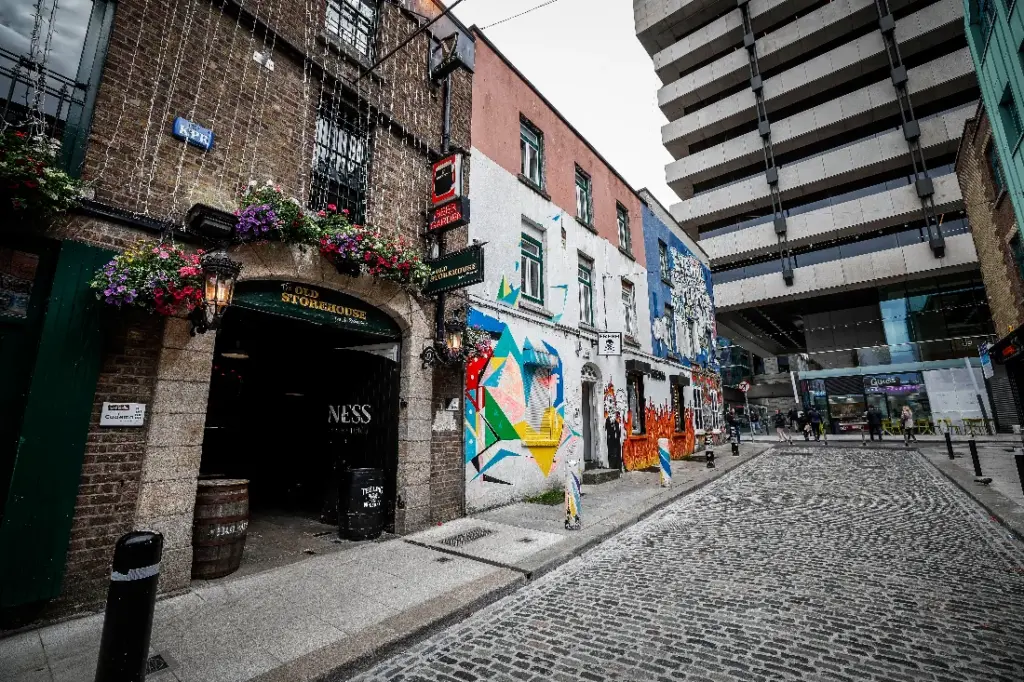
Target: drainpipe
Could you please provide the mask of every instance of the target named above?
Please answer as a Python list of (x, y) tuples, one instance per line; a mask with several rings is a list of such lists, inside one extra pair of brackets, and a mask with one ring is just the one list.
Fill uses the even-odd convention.
[[(441, 153), (446, 154), (450, 151), (451, 129), (451, 121), (452, 75), (445, 76), (443, 88), (443, 114), (441, 144)], [(445, 339), (445, 331), (444, 318), (446, 298), (446, 294), (442, 292), (437, 295), (435, 313), (435, 342), (443, 343)], [(438, 257), (445, 255), (445, 243), (444, 232), (435, 235), (438, 242)]]

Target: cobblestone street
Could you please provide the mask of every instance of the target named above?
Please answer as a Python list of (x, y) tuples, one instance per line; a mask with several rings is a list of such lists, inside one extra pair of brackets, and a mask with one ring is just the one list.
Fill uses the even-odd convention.
[(678, 502), (554, 572), (360, 676), (360, 680), (524, 681), (529, 680), (883, 680), (964, 680), (1020, 682), (1024, 677), (1024, 549), (997, 523), (914, 452), (792, 447), (771, 452)]

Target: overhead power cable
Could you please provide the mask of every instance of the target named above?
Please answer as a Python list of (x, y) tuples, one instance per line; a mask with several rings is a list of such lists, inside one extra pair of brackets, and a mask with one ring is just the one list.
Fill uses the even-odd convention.
[(517, 14), (510, 16), (485, 26), (481, 27), (482, 31), (523, 16), (546, 6), (553, 4), (559, 0), (547, 0), (547, 1)]

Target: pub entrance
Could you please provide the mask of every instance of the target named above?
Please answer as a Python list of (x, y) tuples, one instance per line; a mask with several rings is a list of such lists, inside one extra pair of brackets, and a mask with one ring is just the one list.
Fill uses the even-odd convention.
[(287, 563), (285, 554), (300, 554), (319, 538), (319, 547), (337, 537), (339, 485), (346, 468), (374, 468), (384, 472), (385, 529), (393, 531), (398, 447), (400, 329), (390, 317), (361, 300), (335, 292), (289, 282), (239, 282), (233, 305), (227, 311), (216, 340), (199, 477), (249, 480), (250, 527), (243, 560), (243, 574), (249, 558), (266, 563)]

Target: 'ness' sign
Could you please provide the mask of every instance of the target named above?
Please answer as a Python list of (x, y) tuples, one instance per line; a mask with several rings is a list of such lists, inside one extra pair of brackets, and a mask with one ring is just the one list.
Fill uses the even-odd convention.
[(187, 143), (202, 149), (208, 151), (212, 148), (214, 140), (214, 134), (212, 130), (204, 128), (193, 122), (187, 120), (181, 117), (179, 117), (174, 120), (173, 133), (174, 137), (183, 140)]

